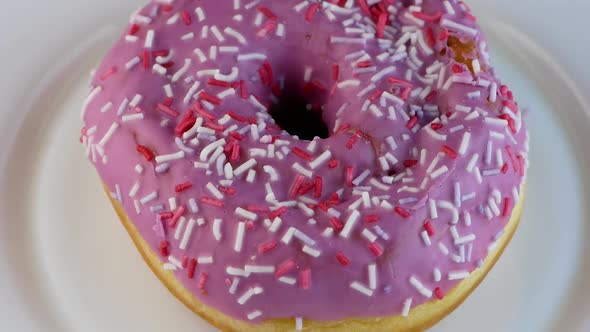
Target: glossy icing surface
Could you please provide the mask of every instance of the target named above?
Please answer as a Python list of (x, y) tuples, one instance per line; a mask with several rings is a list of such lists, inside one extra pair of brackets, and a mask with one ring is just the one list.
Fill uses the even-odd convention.
[[(132, 16), (130, 26), (94, 74), (90, 95), (84, 105), (82, 139), (90, 160), (142, 235), (186, 288), (204, 303), (238, 319), (257, 321), (272, 318), (297, 317), (321, 320), (398, 315), (419, 304), (441, 298), (479, 265), (502, 231), (519, 196), (527, 165), (527, 135), (520, 111), (509, 89), (493, 75), (484, 38), (465, 4), (455, 1), (244, 1), (153, 1)], [(328, 131), (327, 137), (304, 141), (281, 129), (268, 111), (288, 119), (280, 123), (287, 128), (290, 121), (312, 122), (320, 116)], [(304, 106), (300, 109), (292, 108), (293, 97)], [(301, 136), (309, 135), (305, 128), (297, 130)]]

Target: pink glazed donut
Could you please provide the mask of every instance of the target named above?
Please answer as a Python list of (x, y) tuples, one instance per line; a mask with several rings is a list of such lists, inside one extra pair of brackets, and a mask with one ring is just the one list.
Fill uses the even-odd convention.
[(224, 330), (244, 331), (307, 330), (386, 330), (407, 331), (425, 329), (452, 311), (477, 286), (502, 252), (519, 222), (527, 166), (528, 138), (521, 113), (511, 91), (499, 82), (490, 64), (486, 42), (469, 8), (462, 1), (418, 0), (154, 0), (132, 15), (130, 25), (93, 75), (91, 91), (83, 107), (82, 142), (124, 224), (146, 261), (169, 289), (192, 310)]

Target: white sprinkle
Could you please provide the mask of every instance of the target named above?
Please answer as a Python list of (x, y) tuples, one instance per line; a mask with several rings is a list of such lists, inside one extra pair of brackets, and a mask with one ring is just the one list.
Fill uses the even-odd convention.
[(238, 216), (240, 216), (249, 220), (254, 221), (257, 219), (257, 215), (254, 213), (250, 211), (244, 209), (240, 207), (237, 207), (235, 210), (235, 214)]
[(431, 245), (431, 241), (429, 236), (426, 230), (423, 230), (420, 234), (422, 238), (422, 239), (426, 246), (430, 246)]
[(130, 190), (128, 195), (129, 195), (130, 198), (134, 198), (138, 191), (140, 187), (140, 182), (138, 181), (136, 181)]
[(316, 258), (320, 256), (321, 252), (318, 250), (313, 248), (306, 245), (304, 245), (302, 249), (303, 252), (311, 256)]
[(451, 280), (461, 280), (466, 278), (469, 277), (470, 273), (467, 271), (456, 271), (452, 272), (449, 272), (448, 275), (448, 279)]
[(131, 35), (126, 35), (125, 38), (126, 41), (132, 43), (133, 43), (137, 42), (138, 38), (137, 36)]
[(275, 271), (275, 267), (271, 265), (245, 265), (245, 269), (246, 273), (274, 273)]
[(409, 314), (411, 308), (412, 302), (412, 298), (408, 298), (404, 301), (403, 306), (402, 313), (401, 313), (403, 317), (407, 317)]
[(476, 178), (477, 183), (480, 184), (483, 182), (482, 176), (480, 171), (479, 167), (475, 167), (473, 172)]
[(489, 99), (490, 97), (490, 102), (495, 103), (497, 99), (497, 89), (498, 87), (496, 82), (492, 82), (490, 88), (490, 94)]
[(314, 160), (309, 163), (309, 165), (311, 168), (312, 169), (316, 169), (327, 161), (332, 157), (332, 154), (330, 150), (326, 150), (319, 156)]
[(471, 173), (474, 169), (477, 162), (479, 158), (479, 154), (475, 153), (474, 153), (471, 158), (467, 165), (466, 170)]
[(429, 199), (429, 203), (430, 217), (431, 219), (435, 219), (438, 218), (438, 213), (436, 204), (435, 200), (431, 199)]
[(294, 285), (296, 283), (296, 279), (289, 277), (284, 276), (277, 279), (281, 282), (290, 285)]
[(237, 301), (240, 305), (244, 305), (252, 296), (261, 294), (263, 292), (263, 288), (256, 286), (257, 287), (252, 287), (242, 294)]
[(357, 178), (352, 181), (352, 182), (355, 186), (359, 186), (371, 173), (372, 172), (368, 169), (367, 169), (361, 173)]
[(245, 231), (245, 226), (246, 226), (245, 222), (239, 222), (237, 228), (236, 236), (234, 246), (234, 251), (239, 252), (241, 252), (243, 246)]
[(338, 83), (337, 86), (340, 89), (347, 87), (357, 87), (361, 84), (360, 80), (352, 79), (349, 80), (346, 80)]
[(356, 224), (360, 218), (360, 214), (359, 211), (355, 210), (350, 214), (340, 234), (341, 237), (348, 238), (353, 228)]
[(481, 73), (481, 67), (480, 63), (478, 59), (474, 59), (472, 62), (472, 66), (474, 74), (477, 75), (480, 73)]
[(183, 237), (179, 247), (180, 247), (181, 250), (185, 250), (188, 243), (193, 230), (194, 226), (196, 222), (195, 220), (191, 218), (186, 228), (185, 229)]
[(225, 33), (230, 36), (234, 37), (239, 43), (244, 45), (247, 44), (247, 41), (245, 37), (237, 31), (233, 29), (230, 27), (226, 27), (224, 30)]
[(463, 135), (462, 142), (461, 140), (459, 151), (458, 149), (458, 153), (461, 155), (463, 155), (466, 153), (469, 146), (471, 135), (469, 132), (465, 132)]
[(111, 102), (109, 102), (105, 104), (100, 110), (101, 113), (103, 113), (107, 112), (113, 108), (113, 103)]
[(178, 152), (170, 154), (164, 155), (160, 155), (155, 157), (156, 162), (159, 163), (163, 163), (176, 160), (181, 159), (185, 157), (185, 152), (183, 151), (178, 151)]
[(371, 79), (372, 82), (376, 82), (381, 80), (381, 79), (387, 75), (391, 74), (391, 73), (395, 72), (396, 68), (394, 66), (390, 66), (383, 69), (374, 75)]
[(461, 196), (461, 186), (459, 182), (455, 182), (454, 185), (454, 202), (455, 206), (460, 207), (461, 207), (461, 201), (462, 203)]
[(309, 5), (309, 1), (305, 0), (293, 7), (293, 9), (297, 12), (299, 12), (305, 8)]
[(365, 228), (366, 229), (363, 229), (362, 233), (361, 233), (363, 237), (364, 237), (371, 243), (375, 242), (377, 240), (377, 236), (374, 234), (369, 230)]
[(375, 290), (377, 287), (377, 268), (376, 264), (371, 264), (369, 265), (368, 266), (369, 284), (369, 288), (373, 290)]
[(416, 288), (422, 295), (428, 298), (431, 298), (432, 296), (432, 291), (424, 286), (415, 276), (411, 276), (409, 280), (410, 284)]
[(153, 46), (155, 35), (155, 34), (154, 30), (148, 30), (146, 34), (146, 37), (144, 47), (148, 49), (151, 49)]
[(305, 168), (298, 163), (297, 162), (292, 165), (292, 168), (299, 173), (309, 178), (310, 178), (313, 176), (313, 172), (312, 171)]
[(441, 25), (449, 28), (455, 30), (463, 32), (471, 36), (476, 36), (477, 34), (477, 30), (472, 28), (444, 18), (441, 21)]
[(313, 67), (306, 66), (304, 73), (304, 82), (309, 82), (311, 80), (313, 73)]
[(218, 242), (222, 240), (221, 227), (222, 219), (214, 219), (212, 230), (214, 237)]
[(140, 203), (143, 205), (145, 205), (150, 202), (156, 199), (157, 199), (158, 195), (155, 191), (147, 195), (140, 199)]
[(350, 286), (351, 288), (367, 296), (371, 296), (373, 295), (373, 291), (362, 284), (356, 281), (355, 281), (350, 284)]
[(279, 37), (284, 37), (285, 35), (285, 25), (283, 23), (279, 23), (277, 26), (276, 31), (276, 35)]
[(281, 225), (282, 224), (282, 220), (278, 217), (274, 219), (270, 227), (269, 226), (269, 231), (273, 233), (276, 233)]
[(201, 7), (197, 7), (195, 10), (195, 14), (196, 13), (198, 18), (198, 22), (201, 22), (205, 20), (205, 14), (202, 8)]
[(435, 268), (433, 272), (434, 280), (436, 282), (440, 282), (442, 278), (442, 276), (441, 271), (437, 268)]
[(251, 53), (247, 54), (242, 54), (238, 55), (237, 60), (240, 61), (260, 60), (266, 60), (267, 56), (265, 54), (261, 53)]
[(99, 142), (98, 144), (100, 147), (104, 147), (105, 144), (111, 139), (115, 132), (119, 127), (119, 125), (117, 122), (113, 122), (112, 124), (105, 134)]
[(253, 320), (261, 316), (262, 314), (263, 313), (259, 310), (255, 310), (247, 315), (247, 316), (249, 320)]
[(432, 172), (430, 175), (431, 178), (434, 179), (438, 178), (441, 175), (449, 171), (448, 167), (445, 165), (443, 165), (443, 166)]

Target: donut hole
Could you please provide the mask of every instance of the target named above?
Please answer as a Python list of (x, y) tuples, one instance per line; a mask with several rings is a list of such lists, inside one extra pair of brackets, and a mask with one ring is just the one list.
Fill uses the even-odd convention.
[(319, 102), (318, 98), (304, 89), (298, 89), (287, 86), (277, 98), (278, 100), (271, 107), (269, 112), (277, 125), (283, 130), (293, 136), (297, 136), (300, 140), (313, 140), (316, 136), (322, 139), (330, 137), (329, 129), (323, 118), (322, 107), (323, 103)]

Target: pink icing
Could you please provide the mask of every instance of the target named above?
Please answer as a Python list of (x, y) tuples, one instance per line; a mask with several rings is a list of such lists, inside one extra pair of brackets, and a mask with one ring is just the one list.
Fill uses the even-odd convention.
[[(202, 302), (238, 319), (258, 321), (273, 318), (298, 317), (320, 320), (397, 315), (406, 309), (441, 297), (480, 265), (506, 224), (519, 195), (527, 163), (527, 134), (512, 93), (498, 82), (488, 61), (486, 44), (468, 8), (461, 1), (370, 1), (373, 19), (366, 15), (366, 1), (170, 1), (154, 1), (133, 15), (128, 31), (115, 45), (96, 72), (82, 115), (85, 124), (82, 139), (91, 162), (145, 239), (180, 282)], [(326, 139), (300, 140), (279, 128), (267, 112), (267, 106), (280, 101), (286, 92), (298, 95), (319, 111), (330, 134)], [(449, 35), (476, 42), (480, 57), (475, 74), (453, 60), (450, 48), (442, 57)]]

